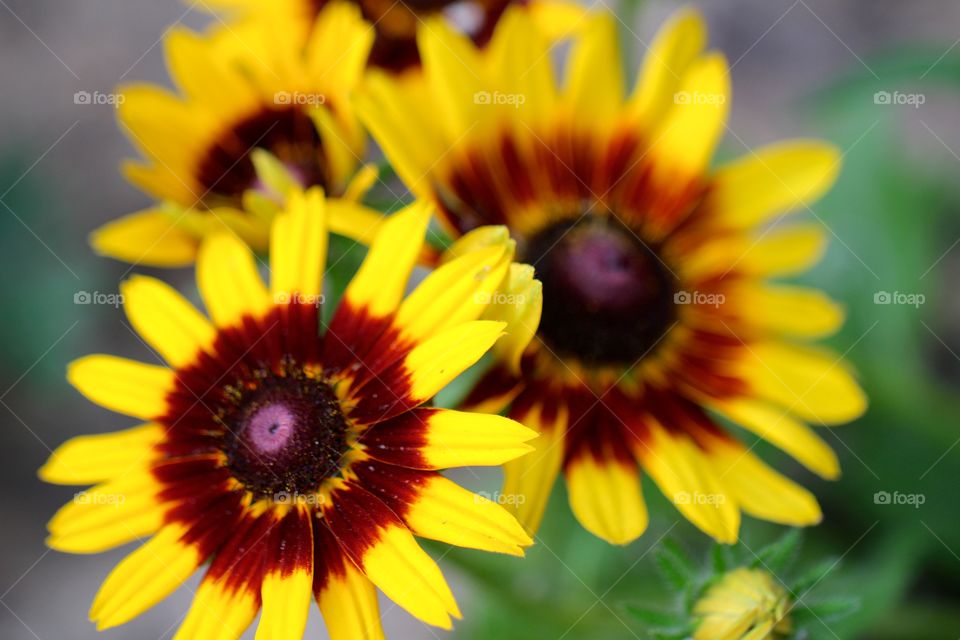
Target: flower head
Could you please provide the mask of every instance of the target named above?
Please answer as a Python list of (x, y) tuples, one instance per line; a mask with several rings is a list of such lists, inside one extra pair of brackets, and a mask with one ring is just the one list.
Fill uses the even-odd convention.
[(694, 613), (700, 620), (693, 637), (697, 640), (773, 640), (786, 637), (791, 630), (789, 615), (791, 603), (787, 592), (770, 573), (761, 569), (741, 567), (729, 572), (707, 590), (694, 606)]
[(722, 55), (704, 51), (706, 35), (702, 17), (688, 9), (676, 15), (654, 40), (632, 95), (626, 96), (614, 21), (606, 13), (592, 16), (574, 39), (562, 89), (555, 79), (548, 45), (523, 11), (508, 11), (483, 51), (437, 21), (419, 32), (427, 98), (384, 74), (372, 74), (357, 103), (362, 117), (410, 189), (435, 205), (454, 236), (486, 224), (506, 225), (543, 284), (543, 312), (536, 339), (519, 359), (505, 362), (480, 381), (467, 403), (489, 411), (501, 411), (541, 432), (536, 453), (506, 465), (506, 492), (526, 496), (515, 509), (531, 531), (537, 528), (557, 473), (565, 474), (572, 511), (587, 529), (612, 543), (629, 543), (646, 529), (648, 517), (639, 482), (642, 469), (692, 523), (723, 543), (737, 540), (741, 512), (788, 525), (818, 523), (821, 509), (811, 494), (764, 463), (722, 425), (725, 418), (777, 445), (819, 475), (833, 479), (839, 472), (835, 455), (808, 425), (840, 424), (862, 414), (867, 400), (840, 357), (803, 343), (834, 332), (842, 323), (842, 310), (818, 291), (766, 280), (804, 271), (821, 257), (825, 234), (819, 225), (770, 225), (779, 215), (805, 207), (830, 188), (841, 160), (835, 148), (817, 141), (782, 142), (715, 170), (709, 164), (725, 125), (730, 98), (728, 67)]
[(377, 178), (373, 166), (358, 171), (367, 137), (352, 111), (348, 97), (362, 76), (373, 37), (356, 7), (337, 3), (321, 11), (306, 34), (306, 42), (288, 37), (289, 22), (280, 16), (234, 26), (221, 25), (201, 35), (178, 27), (165, 37), (166, 58), (177, 93), (151, 85), (132, 85), (121, 88), (118, 116), (121, 127), (144, 158), (124, 164), (126, 178), (158, 200), (158, 205), (111, 222), (94, 232), (91, 240), (97, 252), (130, 262), (161, 266), (191, 264), (204, 237), (227, 229), (258, 250), (266, 249), (271, 220), (290, 192), (320, 186), (330, 198), (330, 229), (369, 241), (380, 216), (354, 204)]
[(271, 235), (269, 289), (260, 279), (253, 253), (231, 233), (211, 236), (202, 245), (197, 266), (198, 283), (210, 320), (162, 282), (138, 275), (123, 284), (126, 315), (143, 340), (164, 357), (167, 367), (103, 355), (86, 356), (70, 365), (68, 379), (84, 396), (105, 407), (146, 422), (125, 432), (76, 438), (58, 448), (40, 474), (53, 483), (97, 485), (61, 509), (49, 523), (51, 548), (78, 553), (97, 552), (145, 537), (151, 538), (114, 568), (94, 600), (90, 616), (102, 629), (125, 623), (164, 598), (209, 559), (210, 563), (177, 638), (239, 637), (263, 608), (257, 636), (301, 637), (310, 599), (315, 596), (333, 639), (381, 637), (375, 586), (420, 620), (445, 628), (460, 613), (442, 574), (413, 535), (471, 548), (520, 555), (531, 540), (506, 509), (445, 479), (438, 470), (464, 465), (497, 465), (529, 451), (533, 432), (510, 419), (423, 406), (441, 388), (480, 358), (497, 341), (507, 323), (478, 319), (511, 270), (514, 246), (505, 233), (436, 269), (404, 299), (405, 286), (421, 250), (429, 214), (418, 204), (387, 220), (324, 331), (320, 332), (326, 243), (326, 204), (318, 188), (291, 199), (288, 211), (276, 216)]

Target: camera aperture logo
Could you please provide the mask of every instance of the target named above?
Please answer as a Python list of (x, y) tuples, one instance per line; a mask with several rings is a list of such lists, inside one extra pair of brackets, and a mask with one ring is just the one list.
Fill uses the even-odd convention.
[(489, 492), (480, 491), (475, 493), (474, 502), (479, 503), (488, 500), (503, 506), (513, 505), (517, 506), (525, 504), (527, 497), (523, 494), (508, 494), (497, 491), (491, 493)]
[(878, 291), (874, 293), (874, 304), (881, 305), (913, 306), (914, 308), (918, 308), (925, 303), (925, 295), (920, 293), (910, 293), (895, 291), (891, 292), (887, 291)]
[(526, 102), (526, 98), (524, 94), (516, 93), (505, 93), (498, 91), (491, 92), (487, 91), (479, 91), (475, 93), (473, 98), (474, 104), (481, 105), (501, 105), (512, 106), (517, 109)]
[(303, 493), (282, 491), (274, 494), (272, 497), (273, 502), (277, 504), (289, 505), (300, 504), (307, 506), (319, 507), (325, 505), (327, 501), (326, 495), (319, 493)]
[(295, 304), (320, 307), (325, 303), (325, 297), (323, 294), (315, 295), (305, 294), (298, 292), (288, 293), (282, 292), (275, 295), (275, 304)]
[(724, 105), (726, 101), (726, 95), (722, 93), (712, 93), (696, 91), (681, 91), (674, 94), (674, 103), (678, 105), (705, 105), (717, 107)]
[(678, 291), (674, 293), (674, 304), (681, 305), (695, 305), (710, 306), (717, 308), (725, 303), (725, 295), (720, 293), (712, 293), (696, 291)]
[(925, 104), (926, 100), (925, 94), (919, 93), (906, 93), (898, 91), (888, 92), (890, 91), (877, 91), (874, 95), (874, 104), (878, 105), (893, 106), (910, 106), (917, 108)]
[(102, 505), (111, 506), (118, 508), (125, 503), (127, 497), (123, 494), (113, 494), (90, 491), (80, 491), (74, 495), (73, 500), (75, 504), (94, 505)]
[(918, 509), (926, 502), (926, 495), (921, 493), (913, 494), (908, 494), (897, 491), (890, 492), (884, 491), (879, 491), (874, 494), (874, 504), (881, 505), (911, 506)]
[(73, 299), (74, 304), (79, 305), (104, 305), (119, 308), (124, 304), (124, 296), (119, 293), (104, 293), (97, 291), (90, 292), (86, 291), (79, 291), (74, 294)]

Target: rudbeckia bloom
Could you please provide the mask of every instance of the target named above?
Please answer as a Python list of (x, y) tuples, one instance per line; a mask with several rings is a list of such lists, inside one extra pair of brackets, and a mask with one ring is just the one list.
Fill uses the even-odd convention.
[(317, 14), (305, 41), (288, 36), (288, 23), (279, 16), (235, 27), (221, 25), (202, 35), (183, 28), (173, 29), (165, 39), (166, 59), (177, 93), (150, 84), (122, 87), (118, 115), (122, 128), (144, 159), (124, 164), (125, 177), (159, 201), (157, 205), (105, 225), (93, 234), (92, 243), (100, 253), (127, 261), (157, 266), (177, 266), (192, 263), (204, 235), (228, 228), (258, 250), (266, 249), (270, 220), (291, 190), (320, 186), (330, 198), (330, 227), (337, 233), (366, 236), (380, 217), (351, 203), (359, 199), (377, 177), (373, 167), (358, 171), (367, 137), (350, 107), (348, 96), (362, 76), (373, 35), (355, 7), (338, 3)]
[(419, 33), (428, 97), (417, 96), (386, 74), (372, 75), (359, 100), (360, 115), (413, 193), (435, 205), (453, 236), (487, 224), (507, 225), (518, 243), (518, 256), (535, 267), (543, 288), (543, 313), (536, 339), (518, 361), (505, 361), (481, 380), (467, 404), (488, 411), (502, 411), (540, 432), (535, 453), (506, 465), (505, 494), (523, 494), (515, 509), (531, 531), (536, 529), (557, 474), (563, 472), (573, 513), (588, 530), (613, 543), (629, 543), (644, 531), (649, 520), (640, 485), (641, 469), (693, 524), (722, 542), (736, 541), (742, 512), (779, 523), (810, 525), (822, 517), (812, 494), (766, 465), (726, 427), (729, 421), (771, 442), (824, 478), (839, 475), (837, 457), (809, 426), (847, 422), (864, 412), (865, 397), (840, 357), (802, 342), (834, 332), (842, 324), (841, 310), (818, 291), (766, 281), (805, 270), (822, 255), (824, 232), (818, 225), (770, 225), (780, 214), (803, 208), (826, 191), (836, 177), (840, 158), (835, 148), (813, 140), (775, 144), (718, 169), (708, 166), (730, 105), (728, 68), (723, 56), (705, 51), (705, 26), (696, 12), (682, 11), (653, 41), (632, 95), (626, 96), (614, 21), (606, 13), (593, 16), (572, 43), (563, 88), (557, 86), (547, 42), (532, 29), (524, 12), (507, 12), (484, 51), (437, 22)]
[(196, 265), (199, 288), (212, 322), (161, 281), (138, 276), (123, 283), (124, 307), (132, 325), (170, 366), (146, 364), (105, 355), (84, 357), (69, 366), (68, 380), (85, 396), (104, 407), (146, 421), (125, 432), (76, 438), (57, 449), (40, 473), (49, 482), (97, 485), (79, 494), (50, 520), (50, 547), (68, 552), (91, 553), (150, 536), (112, 571), (93, 601), (90, 617), (103, 629), (131, 620), (174, 590), (207, 560), (211, 562), (176, 638), (237, 638), (261, 610), (258, 638), (300, 638), (313, 594), (333, 639), (382, 638), (375, 587), (422, 621), (448, 629), (459, 611), (439, 568), (417, 543), (414, 535), (462, 546), (517, 555), (532, 541), (508, 510), (445, 479), (437, 470), (464, 465), (497, 465), (527, 452), (535, 433), (508, 418), (433, 408), (424, 404), (494, 344), (506, 324), (478, 318), (511, 266), (513, 246), (508, 239), (467, 252), (434, 271), (404, 300), (404, 289), (421, 248), (429, 216), (418, 204), (386, 221), (325, 331), (318, 334), (326, 241), (323, 197), (313, 189), (277, 217), (272, 228), (269, 289), (261, 282), (252, 252), (232, 234), (216, 234), (204, 242)]
[[(537, 27), (556, 38), (566, 35), (578, 25), (584, 13), (577, 3), (560, 0), (534, 0), (519, 2), (512, 0), (416, 0), (409, 2), (397, 2), (390, 0), (349, 0), (358, 6), (376, 33), (369, 60), (370, 66), (398, 73), (417, 68), (420, 58), (416, 42), (416, 31), (431, 16), (444, 15), (481, 46), (488, 41), (497, 22), (511, 4), (522, 4), (535, 18)], [(315, 17), (322, 8), (332, 3), (328, 0), (275, 0), (269, 3), (258, 0), (212, 0), (205, 5), (259, 21), (267, 13), (280, 13), (288, 18), (292, 34), (306, 32)]]
[(694, 606), (694, 613), (700, 621), (693, 636), (694, 640), (771, 640), (788, 637), (792, 626), (788, 616), (791, 604), (787, 592), (770, 573), (760, 569), (740, 568), (726, 574), (703, 595)]

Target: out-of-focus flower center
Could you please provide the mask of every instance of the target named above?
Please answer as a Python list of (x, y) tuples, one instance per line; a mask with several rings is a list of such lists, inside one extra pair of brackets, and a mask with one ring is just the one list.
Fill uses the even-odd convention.
[(312, 495), (319, 489), (324, 479), (334, 476), (340, 471), (342, 458), (347, 449), (346, 437), (348, 424), (334, 390), (325, 382), (297, 371), (283, 376), (269, 374), (230, 394), (236, 402), (221, 418), (229, 430), (226, 448), (228, 464), (235, 477), (256, 496), (277, 499), (278, 495)]
[(787, 592), (768, 572), (758, 569), (739, 568), (723, 576), (720, 581), (713, 585), (695, 605), (694, 612), (700, 619), (700, 623), (694, 635), (694, 640), (739, 640), (746, 637), (773, 639), (786, 637), (792, 626), (788, 615), (791, 605)]
[(330, 179), (322, 150), (322, 142), (314, 122), (304, 110), (304, 105), (325, 103), (325, 96), (285, 92), (275, 94), (276, 108), (267, 108), (241, 121), (225, 132), (207, 152), (198, 167), (198, 179), (204, 189), (203, 200), (209, 206), (238, 205), (243, 192), (258, 185), (257, 175), (251, 157), (251, 151), (256, 148), (266, 149), (285, 164), (292, 174), (302, 181), (304, 187), (317, 186), (327, 187)]
[(544, 303), (539, 335), (561, 356), (573, 356), (589, 364), (632, 364), (653, 349), (675, 320), (674, 297), (674, 277), (652, 249), (612, 216), (587, 216), (575, 222), (558, 223), (538, 233), (527, 242), (524, 259), (534, 265), (543, 284)]

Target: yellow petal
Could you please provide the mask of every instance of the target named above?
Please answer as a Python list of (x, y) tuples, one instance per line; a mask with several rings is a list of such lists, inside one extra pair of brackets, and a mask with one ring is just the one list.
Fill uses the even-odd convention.
[(175, 386), (175, 376), (173, 371), (165, 367), (150, 365), (109, 355), (90, 355), (74, 361), (69, 365), (67, 375), (68, 381), (91, 401), (111, 410), (145, 420), (153, 419), (164, 415), (167, 410), (167, 395)]
[(429, 218), (429, 212), (423, 204), (414, 204), (388, 218), (382, 225), (366, 258), (345, 292), (345, 299), (357, 309), (367, 308), (373, 316), (382, 316), (394, 312), (402, 299), (409, 278), (421, 249)]
[(739, 227), (754, 226), (768, 221), (776, 215), (802, 208), (819, 199), (834, 183), (839, 173), (842, 155), (833, 145), (813, 140), (794, 140), (781, 142), (750, 154), (721, 168), (716, 172), (706, 205), (725, 223)]
[(434, 125), (447, 133), (449, 140), (456, 140), (485, 120), (482, 109), (487, 106), (476, 99), (476, 95), (485, 89), (480, 61), (476, 47), (466, 36), (455, 32), (443, 19), (433, 18), (424, 22), (422, 28), (418, 29), (418, 45), (423, 61), (423, 73), (433, 101)]
[(204, 560), (193, 545), (186, 544), (180, 540), (185, 532), (181, 525), (168, 525), (149, 541), (128, 556), (115, 567), (97, 593), (90, 611), (90, 617), (101, 631), (127, 622), (153, 606), (172, 592), (188, 578)]
[(384, 640), (385, 636), (382, 629), (375, 586), (348, 560), (344, 560), (342, 575), (328, 574), (325, 584), (317, 598), (331, 640)]
[(233, 113), (243, 109), (242, 105), (252, 103), (256, 97), (253, 91), (240, 73), (221, 56), (217, 54), (213, 36), (202, 36), (182, 27), (177, 27), (170, 30), (164, 39), (164, 46), (169, 72), (174, 82), (191, 100)]
[(614, 459), (600, 461), (589, 453), (573, 459), (566, 467), (565, 474), (571, 508), (581, 525), (595, 535), (612, 544), (625, 545), (638, 538), (646, 529), (649, 520), (642, 492), (636, 462), (627, 463)]
[(294, 192), (287, 201), (286, 212), (279, 214), (274, 221), (272, 228), (270, 257), (271, 273), (271, 290), (275, 304), (292, 301), (292, 296), (299, 295), (302, 303), (309, 304), (318, 302), (322, 293), (322, 274), (326, 268), (327, 237), (326, 218), (326, 206), (322, 190), (313, 188), (303, 194)]
[(716, 404), (715, 409), (733, 421), (784, 451), (815, 473), (827, 479), (836, 479), (840, 472), (838, 461), (834, 452), (811, 428), (791, 417), (788, 412), (757, 401), (747, 400), (735, 400)]
[(575, 1), (555, 0), (537, 0), (528, 4), (525, 8), (532, 16), (537, 27), (549, 40), (558, 40), (569, 36), (585, 26), (585, 17), (588, 13), (588, 8)]
[(331, 232), (341, 235), (366, 245), (370, 245), (373, 241), (387, 217), (379, 211), (345, 199), (332, 199), (327, 202), (328, 225)]
[(764, 330), (780, 334), (804, 338), (815, 338), (829, 335), (837, 331), (843, 323), (844, 315), (841, 307), (820, 291), (801, 287), (782, 285), (773, 286), (748, 285), (736, 287), (731, 293), (731, 300), (738, 306), (747, 322)]
[(498, 465), (526, 454), (533, 450), (527, 442), (537, 437), (537, 433), (513, 420), (495, 415), (447, 410), (439, 410), (431, 413), (428, 421), (424, 428), (425, 443), (419, 452), (433, 468), (440, 469), (468, 466), (489, 466)]
[(104, 551), (154, 533), (162, 526), (165, 510), (157, 497), (162, 488), (141, 460), (134, 468), (125, 470), (124, 474), (115, 479), (77, 493), (72, 501), (61, 508), (48, 523), (49, 536), (47, 543), (50, 547), (61, 551), (75, 553), (92, 553)]
[(730, 88), (729, 73), (725, 59), (720, 54), (709, 54), (692, 63), (680, 84), (675, 95), (675, 103), (664, 118), (660, 128), (650, 135), (653, 141), (651, 151), (663, 179), (677, 178), (676, 172), (686, 178), (703, 175), (723, 131), (729, 106)]
[(721, 543), (732, 544), (737, 541), (740, 522), (740, 513), (732, 492), (725, 488), (710, 468), (709, 463), (699, 448), (687, 436), (670, 433), (658, 425), (652, 425), (649, 439), (638, 446), (637, 453), (644, 468), (664, 494), (690, 522)]
[(479, 318), (492, 299), (495, 291), (506, 276), (513, 254), (512, 241), (506, 240), (504, 244), (480, 249), (462, 256), (443, 265), (434, 271), (403, 301), (397, 312), (396, 322), (402, 329), (404, 335), (415, 341), (419, 341), (453, 326)]
[(173, 288), (159, 280), (144, 276), (135, 276), (121, 284), (121, 292), (124, 297), (124, 309), (133, 327), (172, 367), (179, 368), (195, 361), (199, 351), (209, 349), (217, 333), (208, 320)]
[(196, 257), (199, 243), (196, 237), (177, 226), (175, 218), (162, 209), (148, 209), (115, 220), (97, 229), (90, 237), (91, 246), (98, 254), (135, 264), (162, 267), (178, 267), (192, 264)]
[(518, 416), (518, 420), (539, 433), (539, 437), (528, 443), (535, 448), (531, 453), (504, 464), (504, 484), (502, 492), (507, 506), (530, 534), (534, 535), (539, 528), (556, 479), (560, 471), (564, 455), (564, 433), (567, 427), (568, 413), (566, 407), (557, 407), (551, 419), (545, 419), (542, 407), (536, 407), (524, 415)]
[(706, 42), (706, 26), (701, 14), (696, 9), (686, 8), (678, 11), (660, 29), (645, 56), (635, 90), (630, 102), (631, 109), (642, 126), (650, 128), (671, 108), (679, 85), (689, 67), (702, 52)]
[(260, 316), (271, 306), (271, 299), (258, 273), (254, 256), (246, 245), (232, 234), (218, 233), (206, 239), (201, 248), (197, 268), (198, 285), (208, 311), (217, 326), (226, 327), (237, 324), (245, 315)]
[(484, 319), (502, 321), (507, 324), (505, 336), (494, 345), (493, 352), (497, 359), (505, 363), (513, 373), (520, 374), (521, 358), (536, 334), (542, 314), (542, 283), (534, 278), (534, 268), (529, 265), (512, 263), (508, 277), (501, 288), (494, 294), (493, 302), (483, 314)]
[(803, 272), (817, 263), (822, 257), (826, 248), (826, 232), (824, 226), (818, 224), (795, 225), (775, 229), (764, 234), (760, 239), (753, 242), (739, 254), (736, 268), (738, 272), (769, 277), (785, 276)]
[(39, 471), (40, 478), (47, 482), (57, 484), (92, 484), (102, 482), (127, 473), (135, 467), (144, 465), (156, 455), (154, 446), (164, 439), (164, 428), (155, 424), (145, 424), (131, 429), (110, 433), (74, 437), (58, 447)]
[(759, 518), (790, 526), (807, 526), (817, 524), (823, 517), (815, 497), (805, 489), (772, 469), (741, 445), (728, 441), (718, 441), (710, 446), (707, 456), (717, 475), (730, 492), (734, 494), (736, 500), (744, 512)]
[(175, 635), (173, 640), (192, 640), (201, 638), (205, 640), (234, 640), (240, 637), (253, 621), (259, 610), (259, 603), (252, 592), (244, 586), (236, 589), (222, 582), (204, 579), (195, 593), (191, 607), (186, 617)]
[(564, 99), (570, 104), (573, 121), (579, 124), (593, 123), (605, 129), (611, 126), (622, 111), (624, 95), (624, 83), (618, 36), (613, 17), (605, 13), (598, 12), (585, 19), (585, 25), (575, 40), (569, 59)]
[(379, 538), (363, 555), (361, 568), (370, 580), (388, 597), (419, 620), (444, 629), (452, 629), (451, 616), (460, 617), (459, 609), (447, 584), (437, 565), (419, 546), (412, 535), (404, 528), (392, 525), (378, 533)]
[(262, 587), (262, 612), (256, 633), (256, 640), (279, 640), (302, 638), (306, 626), (310, 602), (312, 601), (312, 589), (313, 579), (312, 572), (301, 569), (297, 569), (287, 574), (272, 572), (265, 575)]
[(522, 527), (506, 509), (486, 497), (473, 493), (438, 475), (417, 487), (417, 496), (404, 516), (404, 520), (416, 535), (457, 546), (518, 556), (523, 556), (525, 548), (533, 543)]
[(837, 424), (847, 422), (861, 416), (867, 408), (867, 398), (850, 371), (840, 357), (827, 351), (775, 342), (752, 343), (737, 368), (737, 374), (748, 382), (756, 396), (778, 403), (792, 413), (810, 421), (820, 424)]
[(479, 360), (503, 334), (505, 323), (479, 320), (464, 323), (442, 331), (417, 346), (407, 355), (404, 364), (410, 378), (410, 394), (412, 398), (425, 400), (431, 398), (451, 381)]

